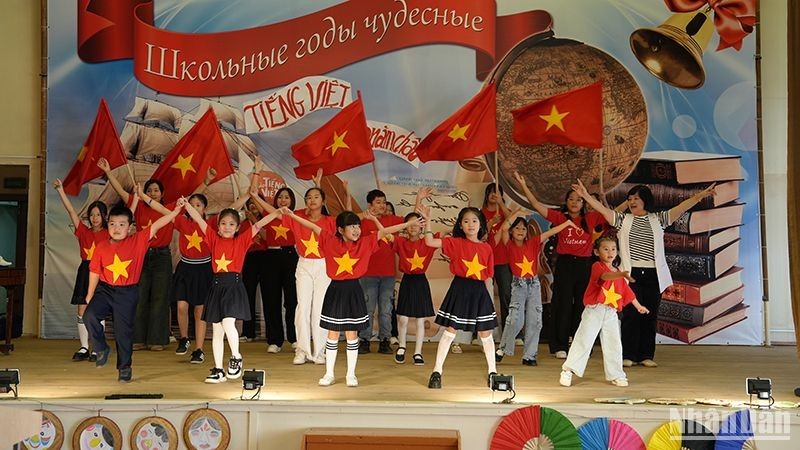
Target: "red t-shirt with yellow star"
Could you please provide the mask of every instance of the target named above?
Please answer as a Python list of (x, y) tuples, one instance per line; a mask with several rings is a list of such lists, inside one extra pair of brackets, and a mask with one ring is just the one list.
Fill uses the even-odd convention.
[[(178, 248), (181, 255), (186, 258), (191, 259), (205, 259), (211, 257), (211, 252), (206, 239), (198, 224), (192, 219), (182, 214), (175, 218), (174, 223), (174, 229), (179, 232)], [(216, 217), (206, 220), (209, 229), (216, 230)]]
[(509, 258), (509, 264), (512, 274), (517, 277), (524, 278), (532, 278), (538, 275), (538, 258), (541, 247), (541, 242), (539, 234), (528, 239), (520, 247), (511, 238), (506, 245)]
[(211, 257), (212, 269), (214, 273), (223, 273), (227, 272), (236, 273), (241, 273), (247, 251), (253, 240), (252, 230), (250, 226), (242, 226), (237, 234), (231, 238), (224, 238), (220, 236), (216, 230), (208, 228), (205, 236), (211, 251)]
[(150, 229), (146, 228), (120, 241), (113, 241), (109, 239), (98, 242), (89, 266), (90, 272), (100, 274), (100, 281), (113, 286), (127, 286), (137, 284), (141, 274), (145, 254), (149, 247), (149, 241)]
[(636, 296), (624, 278), (619, 278), (612, 280), (602, 280), (600, 277), (605, 273), (611, 273), (616, 272), (603, 263), (598, 261), (593, 264), (588, 285), (584, 295), (583, 301), (585, 306), (600, 304), (605, 304), (619, 311), (625, 306), (635, 300)]
[[(399, 268), (400, 272), (410, 274), (421, 274), (426, 272), (432, 260), (433, 255), (436, 249), (425, 245), (424, 238), (420, 237), (415, 242), (403, 236), (396, 236), (392, 243), (392, 248), (399, 256)], [(435, 233), (433, 238), (439, 238), (439, 234)]]
[(74, 233), (78, 240), (80, 255), (82, 260), (90, 261), (92, 258), (98, 244), (103, 241), (107, 241), (109, 237), (108, 229), (104, 228), (94, 233), (88, 226), (81, 222)]
[[(289, 227), (295, 237), (295, 244), (299, 256), (310, 259), (321, 259), (325, 257), (324, 252), (319, 244), (319, 236), (315, 235), (311, 230), (301, 225), (290, 217), (283, 215), (281, 223), (284, 227)], [(331, 216), (325, 216), (323, 215), (315, 224), (323, 229), (328, 231), (333, 235), (336, 231), (335, 218)], [(310, 220), (305, 209), (294, 211), (294, 215)]]
[(482, 242), (478, 243), (473, 242), (465, 238), (449, 237), (442, 238), (442, 251), (450, 260), (449, 266), (451, 273), (456, 276), (465, 278), (476, 279), (482, 281), (494, 276), (494, 259), (492, 247), (487, 243)]
[[(145, 202), (140, 200), (134, 214), (136, 225), (140, 231), (154, 222), (163, 216), (162, 214), (149, 206)], [(173, 224), (169, 223), (159, 230), (150, 242), (150, 247), (155, 248), (169, 246), (172, 240), (173, 228)], [(170, 210), (175, 209), (175, 202), (173, 202), (162, 206)], [(129, 207), (134, 195), (130, 195), (128, 207)]]
[[(601, 226), (607, 223), (604, 217), (597, 211), (585, 213), (584, 218), (586, 223), (587, 229), (568, 227), (559, 232), (557, 240), (556, 250), (557, 254), (587, 257), (592, 255), (594, 241), (592, 234), (596, 227)], [(549, 208), (546, 218), (552, 224), (556, 226), (564, 222), (568, 219), (567, 215), (559, 210)], [(580, 219), (574, 219), (573, 222), (580, 227), (581, 225)]]
[(494, 265), (502, 265), (509, 264), (509, 258), (506, 247), (502, 244), (502, 240), (495, 244), (495, 234), (498, 233), (505, 218), (501, 210), (490, 211), (486, 208), (482, 208), (481, 211), (484, 215), (487, 221), (487, 224), (495, 215), (500, 214), (500, 218), (504, 219), (497, 222), (488, 230), (487, 241), (492, 248), (494, 253)]
[[(396, 258), (390, 244), (392, 239), (396, 238), (396, 235), (384, 237), (383, 241), (387, 244), (381, 245), (372, 259), (371, 257), (365, 276), (378, 277), (396, 276)], [(371, 219), (364, 219), (361, 223), (362, 236), (375, 235), (378, 231), (377, 226)], [(378, 219), (384, 228), (403, 223), (403, 218), (395, 215), (382, 216)]]
[(347, 242), (324, 228), (320, 237), (320, 247), (325, 255), (326, 269), (327, 275), (333, 280), (345, 280), (361, 278), (366, 272), (371, 258), (378, 249), (377, 235), (369, 235), (363, 236), (355, 242)]
[(265, 235), (265, 239), (267, 247), (278, 247), (291, 246), (295, 245), (295, 239), (292, 230), (287, 226), (283, 225), (282, 220), (276, 218), (263, 228)]

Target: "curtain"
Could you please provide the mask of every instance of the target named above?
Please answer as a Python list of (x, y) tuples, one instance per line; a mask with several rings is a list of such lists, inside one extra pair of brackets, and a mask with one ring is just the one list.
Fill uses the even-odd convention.
[(800, 70), (800, 0), (788, 0), (788, 6), (788, 134), (787, 157), (787, 210), (788, 216), (790, 280), (792, 312), (798, 349), (800, 353), (800, 237), (795, 231), (800, 229), (800, 196), (797, 195), (800, 188), (800, 78), (798, 74)]

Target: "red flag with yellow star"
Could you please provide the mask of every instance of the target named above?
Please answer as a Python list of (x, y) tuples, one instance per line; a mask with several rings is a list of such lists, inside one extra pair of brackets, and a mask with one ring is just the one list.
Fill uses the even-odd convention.
[(187, 133), (177, 143), (158, 167), (152, 178), (158, 180), (164, 185), (163, 202), (168, 203), (190, 194), (204, 181), (209, 168), (214, 168), (217, 174), (212, 183), (220, 180), (232, 174), (233, 168), (213, 109), (209, 107), (207, 111)]
[(534, 145), (546, 142), (550, 142), (561, 145), (575, 145), (598, 149), (602, 148), (603, 126), (602, 82), (597, 82), (587, 86), (556, 95), (512, 111), (514, 119), (512, 135), (516, 143), (526, 145)]
[(494, 81), (484, 88), (467, 103), (428, 134), (420, 143), (416, 149), (416, 153), (422, 162), (434, 160), (443, 161), (458, 161), (478, 156), (495, 151), (497, 147), (496, 114), (496, 89)]
[(360, 97), (344, 108), (325, 124), (302, 140), (291, 146), (292, 154), (299, 164), (294, 170), (298, 179), (310, 180), (319, 168), (323, 168), (323, 175), (330, 175), (374, 161), (374, 156), (369, 137), (369, 133), (362, 101)]
[(105, 158), (112, 169), (125, 164), (126, 158), (124, 150), (109, 110), (105, 100), (101, 99), (93, 126), (87, 138), (78, 155), (75, 163), (62, 183), (65, 193), (74, 196), (78, 195), (83, 184), (102, 175), (102, 171), (97, 165), (97, 161), (101, 158)]

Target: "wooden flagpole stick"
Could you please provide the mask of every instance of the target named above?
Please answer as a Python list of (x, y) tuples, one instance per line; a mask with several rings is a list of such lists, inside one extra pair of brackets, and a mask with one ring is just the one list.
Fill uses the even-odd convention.
[(599, 182), (599, 194), (604, 201), (605, 199), (605, 193), (603, 180), (604, 178), (604, 163), (603, 165), (604, 160), (603, 155), (604, 157), (604, 148), (600, 147), (600, 162), (599, 167), (600, 165)]
[(137, 183), (132, 169), (129, 163), (126, 158), (126, 163), (125, 163), (127, 170), (132, 182), (134, 187), (135, 187)]

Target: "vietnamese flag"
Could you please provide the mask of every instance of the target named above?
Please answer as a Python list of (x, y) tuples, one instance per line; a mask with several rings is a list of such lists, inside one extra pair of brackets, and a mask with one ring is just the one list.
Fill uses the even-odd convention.
[(217, 174), (212, 183), (233, 174), (233, 168), (213, 109), (209, 107), (205, 114), (198, 121), (178, 142), (161, 163), (151, 178), (158, 180), (164, 185), (163, 202), (165, 204), (190, 194), (204, 181), (209, 168), (214, 168)]
[(101, 158), (105, 158), (112, 169), (124, 165), (127, 161), (124, 150), (106, 102), (101, 99), (93, 126), (77, 157), (76, 161), (62, 183), (65, 193), (74, 196), (78, 195), (83, 184), (103, 175), (103, 171), (97, 166), (97, 161)]
[(466, 104), (434, 129), (423, 139), (415, 150), (419, 158), (423, 162), (434, 160), (443, 161), (458, 161), (478, 156), (495, 151), (497, 147), (496, 114), (496, 87), (494, 81), (485, 87)]
[(575, 145), (598, 149), (602, 148), (603, 132), (602, 82), (597, 82), (587, 86), (553, 96), (521, 108), (511, 111), (514, 119), (512, 136), (518, 144), (534, 145), (547, 142), (563, 145)]
[(372, 149), (362, 101), (360, 97), (345, 107), (330, 120), (301, 141), (294, 144), (291, 148), (293, 157), (298, 161), (299, 165), (294, 170), (298, 179), (310, 180), (321, 166), (324, 175), (330, 175), (374, 161), (374, 154)]

